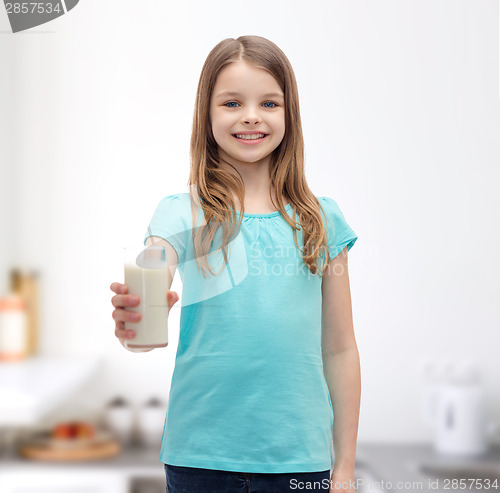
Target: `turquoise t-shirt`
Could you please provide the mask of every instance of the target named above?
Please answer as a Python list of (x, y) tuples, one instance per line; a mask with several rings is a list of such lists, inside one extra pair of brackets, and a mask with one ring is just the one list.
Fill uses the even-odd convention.
[[(179, 340), (163, 433), (160, 457), (163, 463), (180, 466), (254, 473), (316, 472), (330, 469), (333, 463), (332, 442), (333, 410), (323, 370), (321, 344), (322, 280), (307, 269), (294, 242), (292, 229), (278, 211), (266, 214), (245, 214), (241, 227), (231, 244), (227, 266), (218, 276), (205, 279), (197, 269), (191, 237), (192, 228), (201, 224), (203, 213), (191, 200), (189, 193), (179, 193), (162, 198), (150, 223), (150, 234), (164, 238), (175, 248), (179, 259), (178, 269), (183, 283)], [(334, 199), (318, 197), (327, 219), (328, 248), (332, 259), (346, 247), (349, 251), (357, 239)], [(217, 273), (221, 258), (216, 255), (210, 264)], [(293, 220), (293, 208), (289, 203), (285, 209)], [(297, 231), (297, 239), (302, 248), (302, 231)], [(194, 220), (192, 211), (198, 211)]]

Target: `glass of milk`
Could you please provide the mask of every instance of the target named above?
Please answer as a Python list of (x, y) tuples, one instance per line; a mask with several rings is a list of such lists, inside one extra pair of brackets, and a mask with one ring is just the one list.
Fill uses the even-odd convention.
[(133, 339), (125, 340), (124, 344), (128, 348), (139, 348), (150, 349), (166, 347), (168, 342), (168, 314), (167, 293), (172, 281), (170, 271), (167, 264), (167, 252), (164, 246), (160, 244), (154, 244), (147, 247), (124, 247), (124, 271), (125, 283), (128, 287), (128, 292), (139, 297), (140, 303), (136, 306), (125, 309), (141, 313), (141, 320), (137, 322), (125, 322), (125, 330), (134, 330), (136, 335)]

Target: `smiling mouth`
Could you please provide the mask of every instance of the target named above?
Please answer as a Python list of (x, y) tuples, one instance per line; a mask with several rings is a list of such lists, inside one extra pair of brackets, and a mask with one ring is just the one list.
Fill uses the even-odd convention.
[(248, 135), (242, 134), (232, 134), (233, 137), (239, 140), (244, 141), (251, 141), (249, 142), (255, 141), (262, 140), (268, 136), (270, 134), (246, 134)]

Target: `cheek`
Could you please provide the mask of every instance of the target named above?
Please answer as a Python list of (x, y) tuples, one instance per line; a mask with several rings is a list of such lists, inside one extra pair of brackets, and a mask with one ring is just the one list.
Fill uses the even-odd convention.
[(285, 128), (285, 122), (284, 113), (282, 112), (278, 113), (278, 112), (271, 116), (271, 118), (269, 121), (274, 127), (275, 129), (280, 131)]
[(280, 140), (284, 137), (285, 131), (285, 125), (284, 121), (279, 120), (279, 121), (274, 122), (275, 136), (279, 138)]
[(220, 120), (216, 119), (216, 120), (212, 122), (212, 131), (214, 138), (216, 142), (219, 146), (224, 146), (228, 139), (227, 140), (227, 135), (228, 133), (222, 122)]
[(214, 134), (217, 134), (221, 136), (228, 133), (234, 124), (232, 119), (226, 115), (222, 114), (215, 114), (212, 120), (212, 127)]

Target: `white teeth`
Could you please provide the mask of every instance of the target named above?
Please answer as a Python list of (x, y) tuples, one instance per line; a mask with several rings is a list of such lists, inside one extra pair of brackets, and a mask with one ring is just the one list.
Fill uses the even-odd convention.
[(262, 138), (266, 135), (264, 134), (252, 134), (248, 135), (242, 134), (236, 134), (236, 137), (240, 139), (247, 140), (253, 140), (257, 139)]

